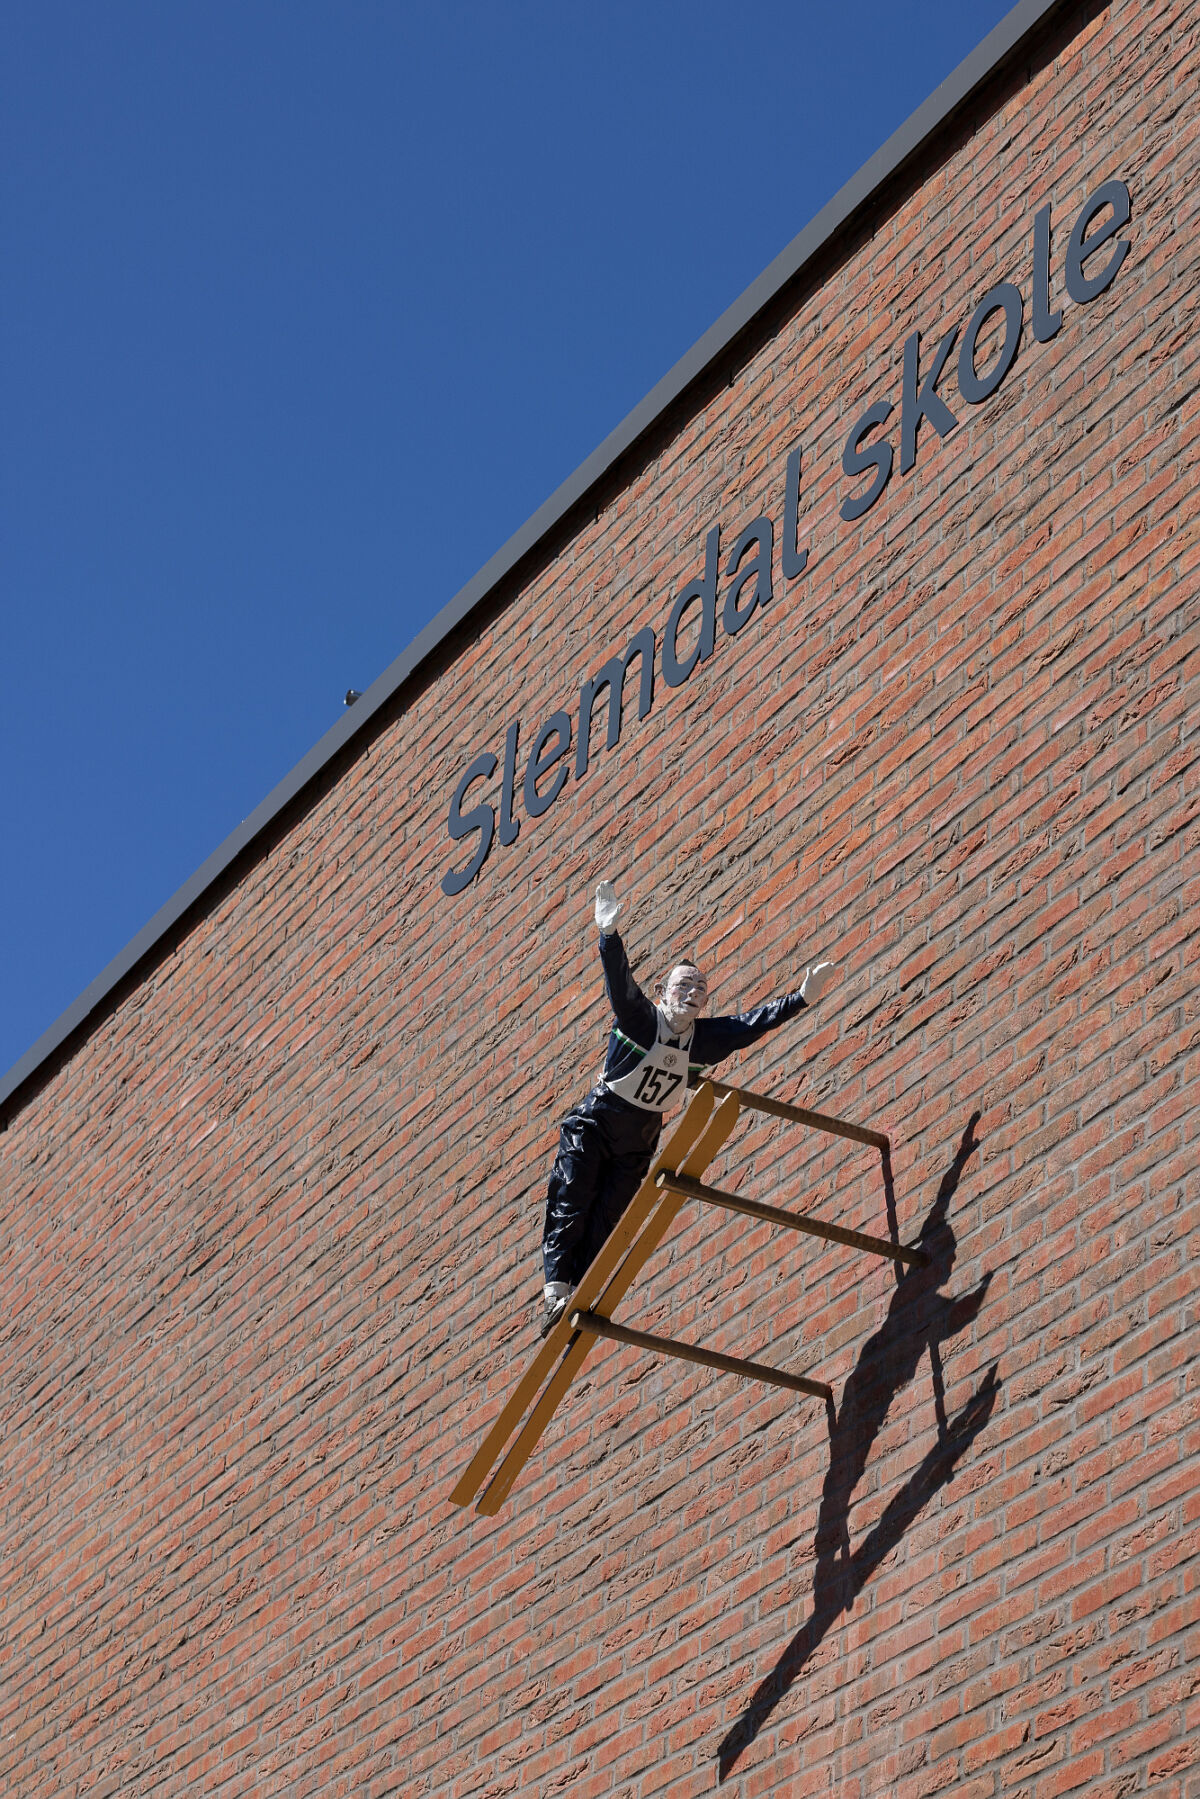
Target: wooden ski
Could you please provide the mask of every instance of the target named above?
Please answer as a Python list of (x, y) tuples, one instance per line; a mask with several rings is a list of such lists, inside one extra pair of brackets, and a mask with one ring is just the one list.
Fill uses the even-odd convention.
[[(596, 1340), (590, 1333), (572, 1332), (567, 1352), (479, 1502), (476, 1510), (485, 1515), (495, 1515), (529, 1458)], [(623, 1263), (590, 1306), (578, 1300), (589, 1280), (586, 1275), (566, 1313), (589, 1310), (608, 1318), (668, 1230), (683, 1202), (683, 1195), (662, 1189), (660, 1203)], [(739, 1110), (737, 1096), (728, 1095), (719, 1102), (697, 1140), (673, 1172), (698, 1177), (726, 1142), (736, 1123)], [(684, 1144), (673, 1139), (660, 1161), (670, 1152), (673, 1160)], [(657, 1183), (657, 1171), (653, 1169), (634, 1200), (641, 1199), (648, 1183)], [(588, 1274), (600, 1264), (598, 1256)]]
[(450, 1500), (459, 1507), (469, 1505), (494, 1465), (508, 1439), (559, 1357), (580, 1337), (569, 1325), (570, 1311), (593, 1309), (627, 1248), (662, 1196), (656, 1180), (661, 1171), (679, 1172), (690, 1149), (709, 1122), (715, 1103), (711, 1088), (704, 1082), (696, 1091), (673, 1131), (660, 1147), (648, 1173), (626, 1211), (584, 1275), (563, 1314), (536, 1353), (452, 1491)]

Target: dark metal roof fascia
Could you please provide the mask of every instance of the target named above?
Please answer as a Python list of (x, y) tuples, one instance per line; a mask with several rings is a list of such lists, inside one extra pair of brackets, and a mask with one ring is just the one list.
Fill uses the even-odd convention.
[(1019, 52), (1024, 40), (1071, 0), (1022, 0), (823, 208), (593, 452), (415, 638), (347, 712), (193, 874), (0, 1081), (0, 1107), (11, 1116), (10, 1100), (201, 898), (206, 891), (343, 748), (366, 730), (372, 719), (426, 660), (565, 516), (592, 489), (815, 256), (826, 247), (886, 182), (893, 178), (999, 69)]

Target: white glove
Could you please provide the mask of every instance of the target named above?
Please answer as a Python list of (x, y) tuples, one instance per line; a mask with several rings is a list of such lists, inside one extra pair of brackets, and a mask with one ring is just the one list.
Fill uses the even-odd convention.
[(806, 971), (800, 987), (800, 994), (807, 1004), (811, 1005), (817, 1002), (832, 980), (836, 971), (833, 962), (820, 962), (809, 967)]
[(608, 936), (615, 931), (617, 918), (622, 909), (622, 904), (617, 900), (613, 884), (607, 880), (597, 885), (595, 901), (595, 922), (602, 935)]

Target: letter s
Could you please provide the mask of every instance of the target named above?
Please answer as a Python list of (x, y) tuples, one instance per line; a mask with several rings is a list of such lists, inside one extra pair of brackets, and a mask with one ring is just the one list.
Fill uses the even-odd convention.
[(489, 853), (495, 828), (495, 815), (492, 807), (486, 803), (479, 804), (464, 814), (460, 808), (469, 786), (478, 779), (491, 777), (497, 766), (497, 757), (488, 751), (479, 755), (466, 770), (456, 788), (450, 804), (447, 826), (451, 838), (458, 841), (476, 830), (480, 832), (480, 842), (466, 867), (461, 870), (448, 869), (441, 883), (442, 890), (448, 897), (459, 893), (472, 881)]
[(861, 447), (861, 441), (871, 429), (886, 422), (893, 409), (892, 403), (879, 401), (856, 421), (846, 441), (842, 459), (843, 472), (850, 478), (863, 474), (873, 464), (878, 471), (869, 488), (862, 494), (845, 500), (840, 507), (840, 516), (849, 523), (864, 514), (880, 495), (892, 472), (893, 451), (889, 442), (882, 440), (865, 448)]

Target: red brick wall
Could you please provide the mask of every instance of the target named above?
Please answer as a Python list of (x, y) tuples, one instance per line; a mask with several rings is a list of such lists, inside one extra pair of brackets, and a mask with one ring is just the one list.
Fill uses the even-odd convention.
[[(0, 1790), (30, 1799), (72, 1794), (649, 1795), (739, 1794), (1192, 1795), (1200, 1791), (1196, 1570), (1200, 1405), (1196, 1379), (1197, 921), (1197, 15), (1180, 0), (1122, 0), (1062, 38), (693, 413), (26, 1103), (0, 1141)], [(933, 1272), (898, 1284), (888, 1266), (690, 1208), (622, 1317), (828, 1378), (838, 1409), (603, 1345), (497, 1520), (452, 1509), (445, 1496), (532, 1343), (542, 1189), (556, 1118), (595, 1073), (606, 1025), (588, 919), (591, 884), (607, 873), (633, 901), (627, 939), (646, 978), (688, 946), (710, 965), (720, 1010), (793, 986), (810, 952), (836, 949), (843, 974), (825, 1002), (725, 1072), (890, 1131), (902, 1234), (930, 1225)], [(784, 460), (804, 443), (806, 572), (637, 723), (453, 901), (441, 894), (447, 796), (470, 757), (520, 717), (525, 738), (696, 572), (705, 530), (781, 512)], [(1026, 337), (1005, 385), (943, 441), (923, 427), (918, 462), (855, 524), (837, 518), (845, 432), (872, 399), (898, 396), (902, 341), (919, 326), (925, 351), (1005, 275), (1025, 293)], [(887, 1204), (873, 1155), (781, 1128), (744, 1125), (714, 1177), (766, 1199), (882, 1230)], [(1088, 193), (1112, 175), (1130, 185), (1132, 250), (1111, 288), (1038, 344), (1028, 326), (1032, 213), (1053, 204), (1057, 294), (1067, 231)]]

